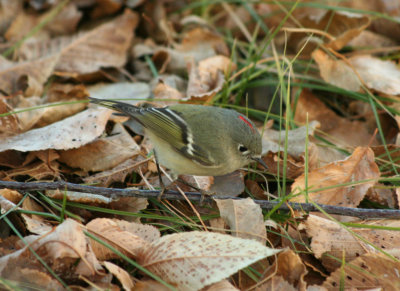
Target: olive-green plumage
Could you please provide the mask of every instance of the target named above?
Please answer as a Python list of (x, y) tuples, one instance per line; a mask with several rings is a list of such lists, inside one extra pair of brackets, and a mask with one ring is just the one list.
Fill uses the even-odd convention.
[(253, 123), (243, 115), (235, 111), (216, 107), (197, 105), (178, 104), (163, 108), (142, 108), (112, 100), (90, 98), (91, 102), (119, 111), (133, 118), (143, 125), (146, 133), (153, 144), (160, 164), (168, 168), (176, 175), (185, 174), (204, 176), (214, 176), (223, 175), (234, 171), (246, 165), (252, 160), (259, 160), (261, 156), (261, 137)]

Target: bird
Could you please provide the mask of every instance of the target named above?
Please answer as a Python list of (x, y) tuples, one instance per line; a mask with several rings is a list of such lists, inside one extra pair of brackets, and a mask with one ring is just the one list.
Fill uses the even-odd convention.
[(244, 115), (234, 110), (212, 106), (185, 104), (176, 104), (165, 107), (140, 107), (114, 100), (88, 97), (91, 102), (117, 111), (132, 118), (143, 126), (145, 135), (149, 137), (150, 141), (153, 145), (157, 163), (167, 168), (172, 172), (172, 176), (175, 180), (179, 175), (214, 176), (225, 175), (243, 167), (253, 161), (260, 163), (263, 167), (268, 168), (261, 158), (262, 144), (261, 136), (253, 122)]

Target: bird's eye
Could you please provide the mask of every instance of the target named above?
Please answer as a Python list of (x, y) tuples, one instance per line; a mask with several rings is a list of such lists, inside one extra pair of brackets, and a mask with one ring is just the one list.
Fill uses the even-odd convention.
[(248, 148), (242, 145), (239, 145), (238, 148), (239, 151), (243, 153), (248, 151)]

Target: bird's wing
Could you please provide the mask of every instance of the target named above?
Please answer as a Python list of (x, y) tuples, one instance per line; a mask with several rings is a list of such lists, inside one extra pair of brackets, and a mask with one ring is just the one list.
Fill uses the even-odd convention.
[(183, 118), (175, 111), (167, 107), (163, 108), (145, 108), (140, 115), (135, 117), (145, 128), (164, 140), (176, 150), (181, 153), (186, 157), (204, 166), (214, 166), (214, 161), (206, 151), (195, 142), (192, 132)]
[(133, 118), (143, 125), (145, 129), (150, 130), (153, 134), (166, 141), (172, 148), (181, 153), (186, 157), (204, 166), (213, 166), (215, 163), (211, 156), (200, 146), (196, 144), (192, 133), (185, 120), (181, 117), (179, 113), (167, 107), (163, 108), (141, 108), (126, 103), (120, 102), (114, 100), (100, 99), (89, 97), (90, 101), (105, 107), (119, 111)]

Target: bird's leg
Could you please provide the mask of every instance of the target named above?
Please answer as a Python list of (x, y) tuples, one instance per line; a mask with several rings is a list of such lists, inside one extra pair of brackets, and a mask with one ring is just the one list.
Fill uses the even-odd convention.
[[(160, 193), (157, 198), (160, 201), (163, 195), (168, 189), (171, 185), (170, 184), (167, 188), (162, 180), (161, 171), (156, 152), (154, 149), (154, 153), (157, 170), (158, 174), (159, 182), (161, 189)], [(177, 181), (197, 191), (201, 194), (201, 196), (199, 204), (202, 205), (206, 196), (211, 194), (206, 191), (205, 191), (200, 188), (193, 185), (193, 184), (186, 181), (182, 179), (176, 177), (175, 182)]]
[(161, 189), (160, 193), (157, 198), (159, 200), (161, 200), (161, 198), (167, 189), (163, 181), (162, 180), (161, 171), (159, 163), (157, 157), (156, 151), (154, 149), (154, 153), (156, 165), (158, 174), (159, 182)]

